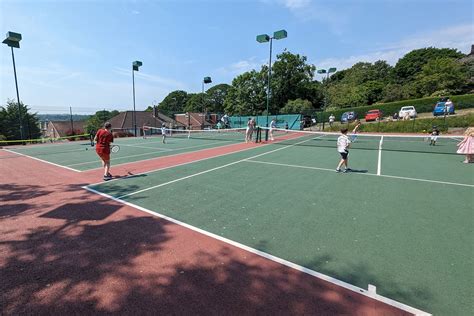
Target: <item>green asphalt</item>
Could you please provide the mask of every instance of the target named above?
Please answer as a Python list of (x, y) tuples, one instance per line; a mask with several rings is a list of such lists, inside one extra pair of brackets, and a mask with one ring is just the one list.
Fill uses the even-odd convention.
[(336, 149), (299, 146), (268, 145), (241, 152), (92, 186), (96, 190), (254, 248), (363, 288), (370, 284), (376, 285), (379, 294), (437, 315), (470, 315), (474, 309), (474, 242), (474, 186), (474, 165), (461, 164), (462, 156), (382, 151), (382, 175), (386, 175), (458, 183), (466, 186), (376, 176), (377, 170), (378, 150), (350, 150), (350, 166), (359, 172), (340, 174), (333, 171), (339, 159)]
[[(112, 166), (115, 165), (139, 161), (200, 150), (210, 148), (228, 145), (242, 141), (232, 140), (193, 139), (181, 138), (175, 138), (167, 137), (167, 144), (162, 144), (161, 137), (146, 138), (117, 138), (114, 143), (120, 146), (120, 152), (111, 155)], [(21, 146), (16, 146), (12, 148), (5, 148), (12, 151), (49, 162), (70, 168), (80, 171), (84, 171), (101, 167), (101, 163), (95, 152), (95, 148), (90, 146), (90, 142), (81, 141), (79, 142), (71, 142), (63, 144), (44, 144)]]

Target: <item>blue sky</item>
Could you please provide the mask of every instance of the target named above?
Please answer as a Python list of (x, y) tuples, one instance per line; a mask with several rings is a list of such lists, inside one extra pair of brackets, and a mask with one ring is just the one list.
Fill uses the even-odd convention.
[[(91, 113), (104, 108), (124, 110), (133, 108), (131, 62), (140, 59), (144, 65), (135, 76), (137, 109), (144, 109), (149, 105), (160, 102), (169, 92), (180, 89), (190, 92), (201, 92), (202, 77), (211, 75), (213, 83), (205, 88), (221, 83), (230, 83), (235, 76), (251, 69), (259, 69), (261, 65), (268, 62), (269, 45), (256, 43), (255, 35), (286, 29), (289, 38), (274, 42), (273, 58), (285, 49), (308, 57), (308, 61), (318, 68), (336, 67), (341, 70), (361, 61), (387, 60), (392, 66), (402, 56), (413, 49), (431, 46), (455, 48), (467, 54), (474, 41), (473, 1), (409, 0), (253, 0), (174, 0), (136, 1), (86, 0), (80, 1), (0, 0), (0, 33), (3, 39), (7, 31), (22, 33), (21, 49), (15, 49), (15, 56), (21, 101), (40, 112), (68, 112), (70, 105), (75, 113)], [(16, 99), (10, 48), (3, 44), (0, 49), (0, 101), (4, 104), (9, 99)]]

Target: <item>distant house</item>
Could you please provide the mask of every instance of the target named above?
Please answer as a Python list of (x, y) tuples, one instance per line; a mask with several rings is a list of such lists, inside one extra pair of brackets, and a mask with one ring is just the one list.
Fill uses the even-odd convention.
[(85, 127), (86, 121), (73, 121), (71, 124), (71, 121), (46, 121), (43, 126), (43, 133), (44, 137), (49, 138), (56, 138), (69, 136), (74, 135), (80, 135), (85, 133)]
[[(185, 125), (180, 123), (173, 119), (159, 112), (145, 111), (135, 111), (136, 118), (137, 136), (143, 135), (143, 127), (147, 126), (152, 127), (161, 128), (162, 124), (165, 124), (166, 128), (180, 129), (184, 129)], [(124, 111), (126, 112), (121, 112), (116, 116), (110, 119), (109, 121), (112, 125), (112, 132), (121, 132), (133, 135), (135, 129), (133, 119), (133, 111)]]
[(218, 114), (207, 114), (201, 113), (188, 112), (188, 113), (179, 114), (175, 114), (175, 120), (185, 125), (187, 129), (194, 129), (192, 130), (201, 129), (211, 128), (218, 123)]

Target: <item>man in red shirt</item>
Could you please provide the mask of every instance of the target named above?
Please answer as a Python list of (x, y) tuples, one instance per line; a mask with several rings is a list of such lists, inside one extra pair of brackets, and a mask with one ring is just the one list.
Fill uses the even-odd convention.
[(111, 124), (108, 122), (106, 122), (103, 129), (100, 129), (96, 134), (94, 140), (96, 144), (96, 152), (101, 159), (102, 160), (102, 164), (104, 168), (104, 175), (103, 180), (107, 181), (112, 179), (112, 176), (109, 171), (110, 169), (110, 145), (113, 141), (113, 136), (111, 132)]

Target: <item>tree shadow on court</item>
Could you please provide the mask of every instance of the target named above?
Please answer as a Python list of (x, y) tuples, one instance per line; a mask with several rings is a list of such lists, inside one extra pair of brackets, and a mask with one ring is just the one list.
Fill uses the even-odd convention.
[[(89, 314), (104, 313), (139, 314), (195, 314), (199, 315), (276, 314), (286, 315), (301, 314), (369, 314), (375, 302), (352, 292), (344, 291), (328, 283), (228, 246), (220, 244), (212, 252), (202, 240), (207, 238), (181, 228), (190, 237), (184, 243), (172, 244), (176, 228), (172, 223), (149, 216), (108, 218), (123, 205), (105, 199), (96, 202), (82, 201), (72, 201), (45, 213), (40, 217), (57, 219), (49, 226), (32, 227), (19, 237), (1, 241), (0, 247), (6, 250), (0, 264), (0, 303), (3, 314)], [(396, 314), (394, 309), (385, 306), (374, 310), (387, 314)], [(197, 251), (196, 236), (202, 243)], [(86, 196), (75, 196), (80, 200)]]
[(5, 183), (0, 185), (0, 192), (3, 192), (0, 195), (0, 202), (17, 201), (21, 201), (34, 198), (51, 193), (53, 191), (42, 186), (34, 185), (24, 185), (11, 183), (11, 184)]
[[(108, 275), (114, 275), (116, 269), (133, 269), (133, 259), (146, 252), (160, 252), (162, 243), (169, 238), (165, 233), (163, 224), (150, 217), (130, 218), (96, 225), (97, 218), (105, 218), (122, 206), (107, 201), (96, 203), (95, 212), (104, 213), (100, 216), (92, 216), (87, 223), (75, 222), (86, 216), (77, 216), (78, 212), (73, 212), (72, 216), (65, 215), (71, 206), (56, 209), (44, 215), (44, 217), (67, 218), (61, 226), (44, 226), (29, 230), (23, 237), (0, 242), (0, 247), (7, 249), (0, 270), (1, 310), (8, 314), (20, 314), (24, 313), (47, 314), (66, 310), (70, 313), (97, 312), (101, 309), (97, 300), (94, 296), (95, 286), (114, 287), (115, 281), (126, 285), (129, 281), (126, 276), (108, 279)], [(80, 209), (80, 203), (71, 205)]]
[(21, 213), (25, 212), (29, 209), (30, 205), (29, 204), (21, 203), (18, 203), (14, 204), (4, 204), (0, 209), (0, 219), (1, 219), (21, 214)]

